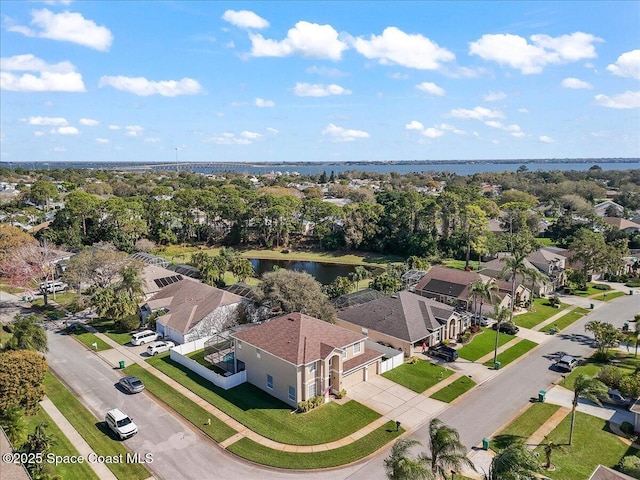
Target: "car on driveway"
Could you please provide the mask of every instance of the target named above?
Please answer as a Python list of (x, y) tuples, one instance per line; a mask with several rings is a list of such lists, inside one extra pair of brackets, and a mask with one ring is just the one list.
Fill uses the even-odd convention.
[(143, 383), (138, 377), (132, 376), (122, 377), (118, 383), (120, 387), (130, 393), (137, 393), (141, 392), (145, 389), (145, 385)]
[(160, 341), (152, 344), (147, 347), (147, 355), (154, 356), (168, 351), (175, 346), (175, 343), (171, 341)]
[(634, 403), (634, 399), (628, 398), (623, 395), (618, 391), (610, 388), (606, 396), (599, 397), (600, 402), (604, 404), (616, 405), (628, 408)]
[(556, 369), (562, 371), (571, 372), (577, 366), (579, 362), (578, 358), (574, 357), (570, 355), (564, 355), (557, 361), (555, 365)]
[(428, 355), (440, 358), (446, 361), (455, 361), (458, 357), (458, 352), (454, 349), (450, 347), (443, 345), (439, 345), (431, 348), (427, 352)]
[[(499, 329), (500, 332), (505, 333), (512, 335), (514, 335), (519, 332), (519, 327), (514, 324), (514, 323), (509, 322), (505, 322), (500, 324)], [(492, 327), (494, 330), (498, 330), (498, 323), (494, 323)]]

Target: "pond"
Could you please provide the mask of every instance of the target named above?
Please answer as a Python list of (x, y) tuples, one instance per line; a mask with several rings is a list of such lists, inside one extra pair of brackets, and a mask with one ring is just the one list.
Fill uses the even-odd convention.
[[(347, 277), (355, 270), (355, 265), (326, 263), (311, 261), (278, 260), (260, 259), (250, 259), (257, 277), (259, 278), (264, 273), (274, 271), (274, 266), (285, 269), (303, 271), (308, 273), (313, 276), (316, 280), (322, 284), (328, 284), (332, 282), (339, 276)], [(366, 268), (370, 271), (375, 271), (371, 268)]]

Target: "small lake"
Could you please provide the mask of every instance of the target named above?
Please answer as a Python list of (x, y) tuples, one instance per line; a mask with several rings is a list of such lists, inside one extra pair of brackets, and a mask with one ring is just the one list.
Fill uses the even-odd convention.
[[(250, 259), (255, 271), (257, 277), (259, 277), (264, 273), (273, 271), (275, 266), (285, 269), (303, 271), (308, 273), (313, 276), (316, 280), (322, 284), (329, 284), (335, 280), (338, 276), (348, 277), (355, 269), (355, 265), (326, 263), (311, 261), (278, 260), (260, 259)], [(370, 271), (374, 270), (371, 268), (366, 268)]]

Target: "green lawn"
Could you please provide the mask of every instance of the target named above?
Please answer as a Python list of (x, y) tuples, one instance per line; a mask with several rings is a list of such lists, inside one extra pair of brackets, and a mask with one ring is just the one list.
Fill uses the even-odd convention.
[[(490, 328), (483, 328), (483, 333), (475, 335), (471, 342), (459, 349), (458, 353), (460, 357), (470, 361), (475, 361), (493, 351), (495, 347), (496, 332)], [(504, 333), (500, 333), (499, 338), (499, 346), (511, 341), (515, 336)]]
[(626, 293), (618, 291), (613, 291), (615, 292), (611, 292), (603, 293), (601, 294), (590, 298), (594, 300), (603, 301), (609, 301), (622, 296), (626, 296)]
[(125, 368), (124, 372), (128, 375), (136, 376), (142, 380), (145, 385), (147, 391), (181, 415), (199, 429), (207, 435), (217, 442), (221, 442), (232, 436), (237, 432), (226, 424), (209, 413), (203, 408), (177, 391), (154, 375), (150, 373), (138, 365), (135, 364)]
[(408, 388), (418, 393), (421, 393), (454, 373), (451, 370), (431, 363), (427, 361), (421, 360), (416, 364), (406, 363), (394, 369), (382, 374), (382, 376)]
[(241, 457), (256, 463), (284, 469), (314, 469), (334, 467), (347, 464), (368, 456), (394, 440), (405, 431), (402, 427), (396, 432), (395, 422), (391, 421), (375, 430), (371, 433), (343, 447), (335, 449), (311, 453), (295, 453), (276, 450), (263, 446), (247, 438), (243, 438), (229, 446), (228, 450)]
[[(92, 350), (99, 351), (107, 350), (112, 348), (111, 346), (101, 339), (92, 333), (85, 330), (81, 327), (72, 328), (68, 327), (66, 330), (68, 334), (73, 336), (82, 343)], [(97, 345), (97, 350), (93, 345), (95, 342)]]
[(354, 401), (350, 401), (342, 405), (333, 401), (305, 414), (292, 414), (292, 410), (289, 406), (255, 386), (245, 383), (229, 390), (221, 389), (183, 366), (171, 360), (168, 355), (164, 354), (148, 359), (149, 363), (208, 402), (260, 435), (281, 443), (296, 445), (313, 445), (331, 442), (343, 438), (360, 429), (380, 417), (378, 413)]
[[(46, 393), (49, 398), (97, 454), (104, 456), (126, 455), (128, 451), (122, 442), (113, 439), (109, 430), (103, 421), (97, 420), (63, 384), (50, 373), (47, 373), (44, 384)], [(149, 478), (151, 474), (143, 465), (132, 463), (105, 464), (119, 480), (141, 480)]]
[[(526, 353), (533, 348), (539, 344), (534, 342), (527, 339), (523, 339), (517, 343), (498, 355), (496, 360), (501, 363), (501, 366), (505, 366)], [(483, 364), (490, 367), (494, 367), (493, 359), (492, 359)]]
[(613, 365), (623, 370), (624, 375), (633, 374), (640, 366), (640, 357), (635, 357), (632, 351), (628, 354), (620, 353), (617, 357), (615, 363), (606, 363), (597, 361), (592, 358), (586, 359), (567, 376), (565, 381), (561, 385), (572, 390), (577, 376), (578, 374), (582, 373), (590, 377), (595, 376), (605, 365)]
[(536, 298), (534, 301), (534, 311), (530, 311), (526, 313), (514, 316), (514, 323), (523, 328), (532, 328), (542, 322), (557, 314), (568, 306), (567, 304), (561, 303), (559, 308), (552, 307), (547, 298)]
[[(464, 270), (466, 262), (464, 260), (448, 259), (443, 259), (442, 261), (442, 265), (449, 268), (461, 270)], [(477, 268), (478, 263), (470, 261), (469, 266), (473, 268)]]
[(491, 439), (490, 448), (495, 451), (498, 452), (515, 442), (520, 441), (524, 442), (548, 420), (560, 407), (549, 403), (534, 403), (525, 411)]
[[(79, 456), (79, 453), (69, 440), (41, 406), (35, 415), (26, 417), (26, 421), (28, 433), (33, 432), (36, 426), (43, 422), (48, 425), (46, 432), (53, 437), (53, 444), (49, 452), (57, 456)], [(99, 477), (87, 463), (76, 464), (64, 463), (60, 463), (56, 466), (50, 465), (55, 468), (55, 474), (66, 480), (79, 480), (92, 479), (99, 480)], [(46, 467), (45, 471), (50, 470)]]
[[(555, 480), (583, 480), (589, 478), (596, 466), (600, 464), (613, 468), (624, 455), (638, 455), (638, 451), (629, 447), (618, 437), (609, 430), (607, 421), (602, 419), (579, 412), (577, 412), (574, 432), (573, 445), (569, 447), (568, 442), (571, 415), (567, 416), (548, 436), (548, 440), (562, 445), (562, 450), (557, 450), (553, 453), (552, 462), (556, 467), (555, 471), (545, 472), (545, 475)], [(545, 458), (541, 446), (535, 450), (540, 454), (540, 458)]]
[(541, 330), (548, 333), (550, 329), (556, 327), (560, 331), (561, 331), (573, 323), (581, 318), (585, 315), (589, 313), (589, 310), (582, 308), (577, 308), (569, 312), (564, 315), (551, 324), (548, 325)]
[(186, 355), (188, 357), (209, 369), (219, 374), (223, 374), (226, 372), (221, 368), (216, 366), (204, 358), (205, 354), (205, 350), (201, 349), (193, 352)]
[(121, 345), (125, 345), (131, 341), (131, 332), (121, 332), (115, 329), (113, 320), (100, 318), (94, 320), (89, 323), (100, 332), (106, 335), (110, 338), (116, 342)]
[(597, 284), (595, 283), (588, 283), (587, 285), (587, 289), (585, 290), (572, 289), (570, 294), (574, 295), (584, 297), (604, 292), (604, 290), (595, 288), (593, 287)]
[(462, 376), (454, 381), (450, 384), (434, 393), (429, 397), (434, 399), (449, 403), (475, 386), (477, 384), (467, 376)]

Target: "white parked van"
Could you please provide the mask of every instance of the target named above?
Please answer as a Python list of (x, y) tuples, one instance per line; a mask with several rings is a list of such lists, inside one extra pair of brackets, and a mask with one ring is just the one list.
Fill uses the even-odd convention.
[(138, 428), (131, 418), (129, 417), (119, 409), (113, 409), (108, 411), (105, 417), (105, 421), (108, 427), (122, 440), (129, 438), (138, 432)]
[(132, 334), (131, 343), (136, 346), (142, 345), (160, 339), (160, 334), (151, 330), (146, 330)]

